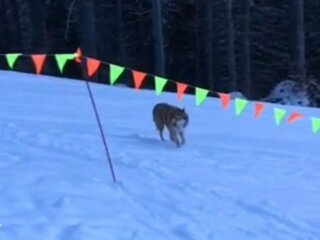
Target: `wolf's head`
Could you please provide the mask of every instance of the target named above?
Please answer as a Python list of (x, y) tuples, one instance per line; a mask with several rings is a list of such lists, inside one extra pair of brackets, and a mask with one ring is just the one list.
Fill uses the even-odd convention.
[(186, 113), (185, 108), (181, 108), (183, 109), (177, 109), (176, 112), (175, 110), (172, 118), (172, 122), (175, 127), (181, 130), (182, 129), (186, 127), (188, 125), (189, 119), (187, 112)]

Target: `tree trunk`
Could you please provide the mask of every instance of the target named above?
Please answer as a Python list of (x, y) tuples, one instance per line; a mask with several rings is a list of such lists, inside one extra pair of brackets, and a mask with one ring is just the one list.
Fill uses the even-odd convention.
[(195, 18), (196, 22), (194, 31), (195, 47), (195, 56), (196, 63), (195, 61), (196, 67), (196, 78), (194, 82), (192, 84), (196, 86), (201, 86), (207, 83), (204, 81), (203, 64), (204, 66), (203, 55), (203, 42), (204, 44), (203, 35), (203, 31), (202, 27), (205, 23), (203, 14), (203, 8), (204, 10), (203, 4), (203, 0), (197, 0), (195, 3), (196, 7), (195, 8), (196, 13)]
[[(123, 12), (122, 5), (122, 0), (117, 0), (117, 20), (118, 40), (118, 58), (119, 64), (124, 65), (122, 66), (127, 66), (127, 59), (125, 39), (124, 33), (124, 29), (122, 13)], [(124, 84), (128, 86), (132, 86), (132, 82), (130, 78), (124, 78), (122, 82)]]
[(207, 82), (209, 86), (209, 89), (214, 90), (213, 68), (213, 52), (212, 48), (213, 48), (212, 44), (213, 40), (213, 14), (212, 1), (206, 1), (205, 18), (206, 16), (206, 33), (205, 42), (206, 62), (206, 76)]
[(153, 31), (154, 44), (155, 64), (155, 74), (157, 75), (164, 76), (165, 74), (165, 62), (164, 45), (163, 34), (162, 21), (162, 17), (161, 0), (152, 0), (152, 11)]
[(304, 0), (290, 0), (290, 6), (289, 13), (290, 11), (291, 34), (291, 65), (290, 74), (293, 78), (297, 80), (303, 80), (306, 74), (305, 44), (305, 39), (304, 16)]
[(229, 87), (229, 91), (236, 91), (237, 89), (237, 79), (236, 70), (235, 49), (235, 43), (234, 22), (232, 10), (233, 8), (233, 0), (227, 0), (227, 39), (228, 47), (227, 45), (228, 59), (228, 69), (230, 82)]
[(126, 65), (127, 59), (126, 55), (125, 46), (124, 30), (122, 14), (122, 0), (117, 0), (117, 17), (118, 35), (118, 48), (119, 62), (124, 65)]
[[(7, 51), (12, 52), (21, 52), (20, 37), (20, 32), (18, 29), (18, 25), (16, 21), (17, 17), (17, 14), (15, 5), (13, 0), (5, 0), (2, 2), (5, 14), (5, 21), (6, 25), (3, 27), (8, 29), (4, 42), (4, 47)], [(4, 36), (6, 35), (1, 35)]]
[(31, 14), (29, 2), (26, 0), (16, 0), (16, 4), (18, 16), (19, 32), (20, 32), (21, 40), (22, 52), (27, 53), (31, 53), (33, 49), (32, 48), (32, 40), (33, 26), (31, 18)]
[(46, 53), (47, 51), (46, 41), (45, 22), (45, 10), (44, 1), (42, 0), (32, 0), (32, 4), (30, 4), (31, 8), (31, 19), (33, 23), (33, 32), (32, 37), (33, 35), (32, 48), (33, 52), (38, 53)]
[[(89, 57), (93, 57), (91, 58), (97, 57), (97, 53), (95, 43), (96, 43), (95, 28), (95, 23), (94, 6), (93, 1), (83, 0), (79, 0), (79, 32), (80, 46), (82, 50), (83, 55)], [(88, 79), (86, 63), (86, 59), (83, 59), (82, 64), (83, 78)], [(92, 80), (96, 80), (95, 78), (91, 78)]]
[(251, 61), (250, 38), (250, 8), (251, 0), (241, 0), (241, 10), (242, 14), (241, 29), (240, 52), (241, 56), (240, 64), (241, 72), (241, 80), (239, 81), (240, 85), (239, 88), (242, 93), (247, 97), (251, 97)]

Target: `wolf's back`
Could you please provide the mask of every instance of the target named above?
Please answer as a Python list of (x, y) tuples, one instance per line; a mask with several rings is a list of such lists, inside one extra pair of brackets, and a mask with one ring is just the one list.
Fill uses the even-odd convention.
[(153, 112), (153, 120), (156, 121), (162, 120), (162, 122), (165, 118), (166, 114), (167, 113), (169, 108), (170, 108), (170, 105), (166, 103), (159, 103), (155, 105), (152, 112)]

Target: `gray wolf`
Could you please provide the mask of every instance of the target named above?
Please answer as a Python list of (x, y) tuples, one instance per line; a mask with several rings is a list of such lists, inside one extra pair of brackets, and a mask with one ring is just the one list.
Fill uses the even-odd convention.
[[(169, 132), (170, 140), (176, 144), (178, 148), (185, 143), (185, 139), (184, 132), (189, 122), (189, 117), (187, 113), (184, 108), (179, 108), (175, 106), (165, 103), (159, 103), (154, 106), (152, 113), (153, 115), (153, 120), (160, 135), (161, 140), (164, 141), (163, 132), (165, 126)], [(180, 136), (180, 141), (179, 139)]]

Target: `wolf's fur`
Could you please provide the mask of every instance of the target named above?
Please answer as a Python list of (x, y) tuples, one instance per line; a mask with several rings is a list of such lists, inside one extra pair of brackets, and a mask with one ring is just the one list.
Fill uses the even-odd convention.
[[(168, 129), (171, 141), (175, 143), (179, 147), (185, 143), (184, 129), (185, 129), (189, 122), (189, 117), (184, 108), (182, 109), (171, 105), (166, 103), (159, 103), (154, 106), (153, 111), (153, 120), (159, 132), (161, 140), (164, 141), (163, 134), (164, 126)], [(179, 140), (178, 135), (181, 139), (181, 143)]]

